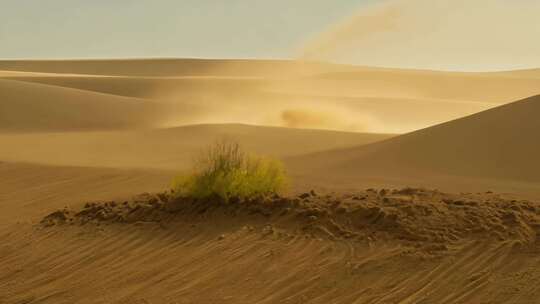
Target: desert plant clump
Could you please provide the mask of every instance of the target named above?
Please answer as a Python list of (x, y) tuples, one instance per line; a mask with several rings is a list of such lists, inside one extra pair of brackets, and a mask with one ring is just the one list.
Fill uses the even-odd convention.
[(285, 190), (287, 183), (287, 179), (284, 167), (280, 161), (270, 158), (252, 155), (243, 151), (237, 143), (227, 142), (218, 142), (205, 150), (195, 161), (195, 165), (190, 173), (178, 176), (173, 180), (172, 189), (177, 196), (205, 199), (216, 196), (228, 202), (231, 198), (248, 199), (270, 194), (275, 194)]

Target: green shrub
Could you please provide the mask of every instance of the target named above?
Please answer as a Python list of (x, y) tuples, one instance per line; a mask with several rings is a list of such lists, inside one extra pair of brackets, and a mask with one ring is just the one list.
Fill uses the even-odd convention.
[(218, 196), (225, 200), (234, 197), (243, 199), (281, 192), (286, 187), (287, 181), (285, 170), (281, 162), (274, 159), (252, 155), (243, 152), (237, 143), (221, 142), (211, 146), (196, 160), (194, 168), (190, 174), (178, 176), (173, 181), (173, 190), (177, 195), (201, 199)]

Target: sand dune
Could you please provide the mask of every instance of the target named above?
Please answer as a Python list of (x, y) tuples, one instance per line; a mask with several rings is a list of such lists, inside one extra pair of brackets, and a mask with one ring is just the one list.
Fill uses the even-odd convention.
[[(0, 78), (17, 81), (86, 91), (169, 103), (163, 111), (163, 105), (156, 105), (148, 113), (162, 113), (150, 119), (169, 126), (174, 126), (198, 123), (224, 123), (235, 122), (278, 126), (312, 128), (381, 133), (404, 133), (479, 112), (504, 103), (540, 93), (540, 81), (534, 70), (493, 73), (464, 73), (390, 69), (289, 61), (233, 60), (156, 60), (143, 60), (0, 61)], [(31, 90), (27, 90), (20, 98), (31, 95)], [(17, 96), (11, 95), (11, 100), (17, 100)], [(291, 113), (296, 114), (291, 122)], [(399, 113), (399, 122), (394, 114)]]
[(121, 129), (137, 127), (146, 127), (157, 126), (169, 109), (161, 108), (146, 100), (129, 98), (59, 87), (10, 80), (0, 79), (0, 131), (31, 131), (35, 132), (52, 131)]
[[(175, 75), (181, 77), (155, 77), (151, 75), (117, 75), (113, 77), (105, 77), (77, 75), (80, 62), (61, 62), (74, 74), (70, 76), (56, 73), (43, 74), (17, 75), (7, 74), (1, 77), (25, 81), (35, 82), (135, 97), (150, 97), (149, 91), (156, 96), (158, 91), (201, 92), (213, 90), (226, 93), (256, 90), (287, 94), (294, 93), (313, 97), (318, 96), (406, 98), (434, 99), (500, 103), (527, 97), (539, 93), (540, 77), (538, 70), (530, 70), (487, 73), (467, 73), (377, 68), (368, 67), (306, 63), (302, 64), (284, 61), (275, 63), (283, 66), (284, 71), (279, 78), (274, 73), (266, 72), (268, 61), (243, 61), (243, 65), (256, 72), (251, 74), (245, 73), (242, 77), (220, 73), (211, 69), (202, 69)], [(306, 72), (302, 74), (291, 72), (297, 66), (306, 66)], [(40, 71), (40, 65), (33, 66), (30, 61), (25, 63), (31, 71)], [(233, 65), (234, 61), (221, 61), (222, 65)], [(183, 60), (178, 60), (175, 65), (181, 70)], [(124, 65), (137, 67), (137, 60), (130, 65), (128, 60)], [(123, 61), (110, 61), (112, 66)], [(145, 64), (152, 66), (152, 60)], [(105, 76), (115, 74), (99, 74)], [(217, 66), (220, 61), (214, 61)], [(159, 63), (155, 70), (159, 70)], [(197, 64), (203, 65), (205, 61)]]
[[(460, 119), (370, 145), (360, 147), (321, 153), (294, 160), (295, 168), (317, 168), (336, 176), (345, 176), (349, 179), (359, 178), (368, 176), (391, 179), (412, 180), (416, 178), (423, 178), (425, 183), (429, 183), (430, 177), (439, 175), (447, 177), (485, 179), (493, 180), (493, 187), (497, 185), (496, 180), (507, 181), (509, 186), (513, 181), (531, 183), (538, 193), (538, 188), (535, 184), (540, 180), (540, 164), (535, 160), (540, 151), (540, 142), (535, 138), (540, 130), (540, 123), (537, 118), (540, 113), (540, 96), (536, 96)], [(312, 175), (319, 175), (321, 171), (313, 170)]]
[[(0, 303), (449, 303), (534, 303), (540, 296), (540, 240), (540, 205), (522, 198), (540, 198), (539, 131), (540, 95), (505, 105), (509, 101), (540, 93), (539, 70), (492, 73), (460, 73), (402, 70), (281, 61), (166, 60), (0, 61), (0, 296)], [(274, 197), (233, 204), (172, 199), (166, 191), (172, 178), (187, 167), (201, 148), (219, 139), (235, 140), (249, 151), (285, 159), (293, 183), (287, 197)], [(342, 131), (415, 130), (435, 124), (439, 125), (400, 136)], [(367, 189), (418, 185), (461, 193), (457, 195), (422, 189)], [(336, 131), (300, 129), (310, 127), (342, 130)], [(486, 190), (509, 192), (499, 196)]]
[(540, 69), (528, 69), (526, 70), (520, 70), (504, 72), (504, 74), (511, 76), (517, 77), (532, 78), (540, 78)]
[(150, 99), (166, 99), (168, 92), (182, 92), (177, 95), (177, 99), (195, 98), (199, 95), (206, 95), (210, 94), (228, 96), (235, 92), (245, 94), (254, 90), (261, 86), (262, 81), (249, 77), (244, 78), (238, 77), (215, 77), (210, 74), (206, 77), (202, 76), (191, 76), (166, 78), (160, 77), (137, 77), (115, 76), (83, 76), (79, 75), (63, 76), (60, 74), (47, 74), (47, 76), (5, 76), (1, 78), (35, 83), (39, 83), (63, 87), (123, 96)]
[[(2, 78), (41, 83), (127, 96), (148, 98), (152, 96), (150, 92), (157, 96), (159, 91), (171, 91), (204, 92), (204, 90), (214, 90), (226, 93), (232, 92), (243, 93), (254, 90), (288, 94), (294, 93), (311, 96), (370, 97), (403, 98), (423, 98), (498, 103), (530, 96), (538, 93), (539, 79), (540, 74), (536, 70), (489, 73), (466, 73), (389, 69), (347, 66), (343, 66), (342, 71), (333, 72), (329, 69), (313, 69), (311, 74), (302, 76), (292, 74), (284, 79), (264, 74), (258, 76), (234, 77), (209, 71), (205, 74), (184, 75), (180, 77), (87, 76), (81, 75), (41, 74), (20, 75), (4, 74)], [(252, 62), (253, 69), (257, 69), (259, 62)]]
[(216, 141), (223, 140), (238, 141), (247, 151), (281, 158), (334, 148), (341, 148), (370, 143), (388, 138), (393, 135), (352, 133), (317, 130), (306, 130), (233, 124), (217, 125), (196, 125), (166, 129), (124, 131), (51, 133), (31, 134), (8, 134), (0, 135), (0, 159), (13, 162), (27, 162), (65, 166), (86, 166), (120, 168), (147, 168), (171, 170), (186, 169), (200, 150)]
[[(409, 94), (392, 84), (399, 83), (391, 81), (386, 84), (388, 91), (380, 89), (384, 94), (372, 93), (378, 88), (385, 86), (384, 81), (377, 84), (366, 82), (364, 76), (354, 79), (340, 81), (298, 80), (273, 80), (269, 79), (202, 77), (163, 78), (59, 76), (3, 77), (7, 79), (63, 87), (121, 96), (139, 98), (172, 104), (182, 109), (181, 114), (175, 117), (169, 113), (169, 125), (199, 123), (239, 122), (280, 126), (312, 128), (322, 128), (364, 132), (381, 130), (400, 131), (404, 128), (413, 130), (422, 126), (435, 124), (481, 111), (494, 106), (496, 102), (479, 102), (468, 100), (459, 100), (457, 96), (447, 99), (434, 99), (441, 94), (435, 93), (428, 97), (419, 97), (423, 94)], [(283, 118), (284, 112), (300, 112), (305, 121), (292, 122)], [(317, 117), (317, 113), (324, 113), (325, 118)], [(404, 106), (409, 115), (403, 116)], [(400, 127), (395, 123), (399, 117)], [(432, 113), (427, 118), (424, 112)], [(356, 86), (360, 89), (350, 90)], [(310, 124), (314, 120), (320, 121)]]

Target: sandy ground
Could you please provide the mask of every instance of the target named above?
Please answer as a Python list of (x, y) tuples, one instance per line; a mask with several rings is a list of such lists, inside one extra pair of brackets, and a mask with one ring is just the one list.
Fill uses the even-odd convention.
[(540, 227), (540, 205), (531, 202), (510, 200), (493, 194), (450, 195), (422, 190), (406, 189), (399, 191), (365, 191), (343, 196), (308, 194), (292, 199), (273, 198), (267, 201), (219, 205), (202, 202), (171, 201), (165, 197), (141, 196), (123, 203), (125, 199), (98, 204), (77, 205), (52, 214), (33, 226), (18, 223), (3, 230), (1, 300), (9, 303), (330, 303), (535, 303), (540, 295), (539, 243), (537, 237)]
[[(101, 61), (0, 61), (0, 303), (537, 303), (540, 293), (539, 205), (538, 169), (538, 97), (510, 103), (540, 93), (540, 72), (536, 70), (493, 73), (456, 73), (398, 70), (280, 61), (152, 60)], [(294, 183), (286, 204), (254, 203), (255, 209), (231, 206), (197, 210), (162, 211), (165, 201), (149, 202), (153, 196), (131, 197), (144, 192), (154, 193), (167, 190), (170, 179), (184, 169), (203, 146), (220, 139), (238, 140), (247, 150), (284, 159)], [(85, 202), (131, 202), (112, 213), (124, 214), (139, 204), (143, 211), (135, 221), (103, 221), (94, 212), (89, 221), (74, 215), (85, 209)], [(66, 207), (75, 224), (53, 222), (52, 227), (39, 222), (47, 215)], [(365, 191), (369, 188), (400, 188), (410, 186), (437, 188), (453, 195), (434, 191)], [(313, 189), (319, 194), (298, 199), (298, 194)], [(439, 124), (444, 124), (403, 135), (391, 135)], [(477, 115), (445, 123), (473, 113)]]

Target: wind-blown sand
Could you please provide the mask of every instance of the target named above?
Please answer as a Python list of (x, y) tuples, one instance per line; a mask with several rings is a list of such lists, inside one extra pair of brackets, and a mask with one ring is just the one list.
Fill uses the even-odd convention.
[[(540, 296), (539, 204), (522, 198), (540, 198), (538, 167), (539, 100), (536, 96), (514, 103), (509, 102), (540, 93), (538, 70), (491, 73), (458, 73), (370, 68), (304, 62), (233, 60), (78, 60), (72, 61), (0, 61), (0, 303), (467, 303), (534, 303)], [(237, 141), (247, 150), (285, 160), (294, 185), (285, 196), (228, 205), (172, 199), (167, 191), (170, 180), (187, 166), (202, 147), (222, 138)], [(382, 190), (407, 186), (421, 186), (459, 193), (451, 194), (422, 189)], [(434, 126), (401, 136), (386, 133)], [(474, 113), (478, 114), (450, 122), (446, 121)]]

